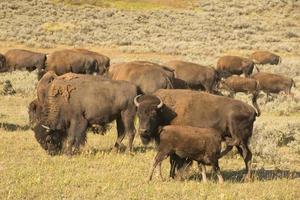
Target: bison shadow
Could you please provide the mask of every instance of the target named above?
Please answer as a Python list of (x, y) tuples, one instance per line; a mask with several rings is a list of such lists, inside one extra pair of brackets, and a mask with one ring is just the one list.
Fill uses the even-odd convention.
[(22, 126), (17, 124), (14, 124), (3, 122), (0, 123), (0, 128), (5, 130), (8, 131), (17, 131), (19, 130), (24, 131), (29, 130), (30, 126), (29, 128), (29, 125)]
[[(279, 179), (295, 179), (300, 178), (300, 172), (296, 171), (282, 170), (277, 169), (273, 170), (261, 169), (257, 169), (252, 171), (253, 172), (252, 176), (254, 181), (267, 181)], [(235, 183), (239, 182), (243, 182), (243, 177), (245, 173), (245, 171), (244, 170), (232, 171), (228, 171), (224, 170), (226, 171), (221, 171), (223, 177), (226, 182), (231, 182)], [(188, 177), (188, 180), (201, 180), (201, 174), (199, 173), (195, 173)], [(215, 179), (215, 175), (211, 176), (213, 174), (210, 172), (207, 173), (209, 179)]]
[(148, 151), (153, 150), (156, 148), (152, 146), (135, 146), (137, 147), (133, 147), (133, 153), (137, 153), (135, 154), (140, 153), (146, 153)]

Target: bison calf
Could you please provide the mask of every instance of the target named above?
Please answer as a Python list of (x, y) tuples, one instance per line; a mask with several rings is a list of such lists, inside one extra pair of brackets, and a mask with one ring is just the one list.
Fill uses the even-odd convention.
[(258, 81), (254, 79), (250, 78), (242, 77), (234, 75), (226, 79), (220, 81), (219, 85), (219, 89), (224, 89), (229, 91), (230, 93), (230, 97), (232, 97), (233, 98), (235, 94), (239, 92), (248, 93), (252, 94), (252, 105), (256, 108), (258, 116), (260, 115), (260, 110), (257, 103), (257, 98), (259, 94), (259, 90), (260, 90)]
[(285, 94), (292, 95), (291, 90), (292, 86), (296, 87), (295, 83), (293, 79), (282, 75), (269, 73), (264, 72), (260, 72), (253, 75), (252, 74), (252, 78), (258, 81), (260, 86), (260, 89), (266, 93), (267, 94), (267, 98), (266, 100), (267, 102), (270, 95), (270, 93), (277, 93), (284, 92)]
[(252, 53), (250, 57), (254, 62), (254, 63), (259, 64), (265, 64), (278, 65), (281, 61), (281, 57), (273, 53), (266, 51), (257, 51), (253, 53)]
[(188, 126), (183, 126), (169, 125), (171, 126), (166, 126), (161, 129), (158, 134), (154, 137), (158, 146), (158, 152), (155, 157), (154, 162), (150, 170), (148, 181), (152, 180), (153, 172), (157, 165), (159, 166), (159, 170), (160, 176), (163, 179), (161, 171), (161, 164), (164, 159), (170, 155), (175, 154), (181, 158), (188, 158), (197, 161), (199, 168), (202, 172), (202, 177), (204, 182), (206, 182), (206, 174), (205, 165), (212, 165), (213, 170), (215, 171), (219, 179), (219, 183), (223, 183), (223, 178), (221, 174), (218, 162), (218, 158), (220, 157), (221, 147), (221, 140), (222, 142), (221, 134), (216, 129), (208, 128), (199, 128)]

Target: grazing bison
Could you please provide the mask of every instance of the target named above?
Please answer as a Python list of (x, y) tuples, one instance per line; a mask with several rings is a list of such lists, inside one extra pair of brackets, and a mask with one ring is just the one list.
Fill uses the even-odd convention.
[(273, 53), (266, 51), (256, 51), (250, 55), (250, 58), (253, 60), (255, 64), (265, 64), (278, 65), (281, 61), (281, 57)]
[(139, 89), (139, 93), (146, 94), (151, 94), (159, 89), (169, 89), (173, 88), (174, 75), (173, 70), (161, 65), (145, 61), (132, 61), (134, 62), (123, 63), (117, 64), (110, 67), (109, 74), (110, 78), (114, 80), (124, 80), (135, 84)]
[(45, 66), (46, 58), (47, 60), (46, 54), (34, 52), (32, 51), (20, 49), (11, 49), (5, 53), (6, 62), (6, 66), (9, 71), (19, 70), (23, 70), (25, 69), (30, 72), (36, 69), (43, 69)]
[(259, 82), (260, 88), (263, 91), (267, 94), (267, 102), (270, 95), (270, 93), (277, 93), (284, 92), (285, 94), (292, 95), (291, 90), (292, 86), (296, 87), (294, 80), (292, 78), (286, 77), (282, 75), (269, 73), (264, 72), (260, 72), (251, 76), (251, 77)]
[[(62, 151), (68, 154), (72, 154), (78, 151), (81, 144), (84, 144), (86, 139), (86, 130), (94, 125), (104, 126), (114, 120), (117, 122), (117, 132), (118, 136), (115, 145), (117, 149), (121, 147), (121, 143), (127, 133), (129, 140), (129, 149), (131, 150), (135, 133), (134, 120), (136, 109), (134, 102), (134, 98), (137, 94), (137, 90), (136, 86), (125, 81), (114, 81), (102, 78), (98, 76), (86, 75), (81, 75), (69, 73), (62, 76), (55, 78), (48, 86), (44, 103), (37, 101), (35, 103), (40, 104), (41, 112), (41, 116), (35, 116), (38, 120), (37, 124), (34, 128), (35, 136), (40, 145), (52, 155), (56, 154)], [(34, 105), (34, 102), (29, 108)], [(34, 115), (37, 115), (37, 110)]]
[(84, 49), (74, 49), (74, 50), (79, 52), (85, 55), (91, 56), (92, 57), (97, 60), (99, 71), (99, 75), (103, 75), (104, 74), (109, 71), (108, 70), (110, 65), (110, 58), (104, 55), (100, 54), (96, 52), (91, 51)]
[(159, 126), (172, 125), (178, 125), (199, 127), (208, 128), (214, 128), (222, 133), (222, 138), (227, 142), (227, 149), (221, 154), (224, 155), (234, 147), (235, 145), (243, 158), (246, 166), (247, 174), (246, 178), (250, 178), (251, 174), (251, 162), (252, 154), (248, 146), (248, 141), (252, 135), (253, 125), (257, 115), (254, 108), (245, 103), (234, 99), (210, 94), (203, 92), (199, 92), (187, 90), (168, 90), (160, 89), (152, 95), (137, 96), (135, 99), (135, 103), (138, 109), (137, 112), (139, 120), (139, 132), (143, 144), (148, 144), (151, 140), (151, 135), (157, 131)]
[(40, 71), (39, 74), (39, 79), (48, 71), (53, 71), (58, 75), (62, 75), (69, 72), (81, 74), (89, 74), (98, 73), (99, 71), (98, 64), (96, 59), (89, 55), (84, 54), (78, 51), (65, 49), (66, 50), (62, 50), (56, 51), (54, 52), (49, 55), (47, 61), (47, 65), (45, 69)]
[(217, 68), (218, 72), (222, 77), (226, 78), (229, 76), (234, 74), (239, 75), (244, 74), (246, 78), (247, 77), (248, 77), (252, 74), (254, 66), (254, 62), (249, 59), (237, 56), (224, 56), (220, 58), (219, 59), (217, 63)]
[(210, 128), (200, 128), (188, 126), (169, 125), (164, 127), (156, 133), (153, 133), (152, 136), (155, 140), (158, 146), (157, 148), (158, 152), (155, 157), (154, 161), (149, 174), (148, 181), (152, 180), (153, 172), (157, 165), (159, 166), (159, 172), (162, 180), (161, 165), (162, 161), (170, 155), (175, 154), (181, 158), (188, 158), (194, 160), (198, 162), (199, 169), (201, 169), (203, 182), (207, 182), (205, 165), (212, 165), (213, 170), (215, 171), (219, 179), (219, 183), (223, 183), (223, 178), (220, 171), (218, 160), (220, 156), (221, 150), (221, 142), (222, 140), (220, 132), (214, 129)]
[(4, 55), (0, 54), (0, 72), (4, 72), (8, 71), (7, 67), (6, 66), (6, 60)]
[(257, 103), (257, 99), (259, 94), (260, 89), (258, 81), (254, 79), (250, 78), (242, 77), (234, 75), (235, 76), (228, 77), (227, 79), (223, 80), (221, 80), (219, 84), (219, 88), (222, 89), (228, 90), (230, 93), (230, 97), (234, 97), (235, 93), (241, 92), (246, 93), (251, 93), (252, 95), (252, 103), (255, 108), (256, 108), (258, 116), (260, 116), (260, 110)]
[[(176, 81), (177, 80), (185, 82), (188, 87), (188, 88), (196, 90), (205, 90), (209, 92), (212, 92), (215, 88), (219, 80), (218, 74), (216, 70), (213, 68), (200, 65), (193, 63), (175, 60), (165, 63), (165, 65), (175, 70), (174, 74), (175, 74)], [(175, 88), (177, 88), (176, 86), (175, 84)]]

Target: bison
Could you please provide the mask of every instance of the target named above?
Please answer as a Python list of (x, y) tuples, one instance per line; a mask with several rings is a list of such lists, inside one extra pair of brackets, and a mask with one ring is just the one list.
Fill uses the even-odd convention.
[(78, 51), (66, 49), (63, 50), (55, 51), (48, 56), (46, 68), (39, 71), (39, 79), (48, 71), (53, 71), (58, 75), (62, 75), (69, 72), (83, 74), (89, 74), (98, 73), (99, 69), (97, 60), (93, 57), (89, 55), (87, 55)]
[(24, 69), (30, 72), (36, 69), (40, 70), (44, 68), (47, 57), (46, 54), (20, 49), (11, 49), (5, 53), (6, 63), (6, 67), (9, 71), (20, 70), (24, 70)]
[(159, 172), (162, 179), (161, 166), (162, 161), (170, 155), (175, 154), (181, 158), (188, 158), (194, 160), (198, 162), (199, 169), (201, 170), (203, 182), (207, 182), (205, 165), (212, 165), (213, 169), (216, 173), (219, 179), (219, 183), (223, 183), (223, 178), (220, 171), (218, 160), (220, 156), (221, 150), (221, 142), (222, 140), (220, 132), (214, 129), (210, 128), (200, 128), (188, 126), (169, 125), (164, 127), (156, 133), (152, 133), (152, 136), (155, 140), (158, 146), (157, 148), (158, 152), (155, 157), (154, 161), (149, 173), (148, 182), (152, 179), (153, 172), (157, 165), (159, 166)]
[(260, 110), (257, 103), (257, 99), (260, 91), (260, 87), (258, 81), (254, 79), (250, 78), (242, 77), (234, 75), (235, 76), (228, 77), (227, 79), (223, 80), (220, 81), (219, 86), (218, 84), (219, 89), (224, 89), (229, 91), (230, 93), (230, 97), (234, 97), (235, 93), (241, 92), (246, 93), (251, 93), (252, 95), (252, 103), (255, 108), (256, 108), (258, 116), (260, 116)]
[(173, 70), (155, 63), (150, 62), (146, 61), (132, 61), (134, 62), (121, 63), (111, 66), (109, 72), (109, 77), (114, 80), (124, 80), (135, 84), (139, 89), (139, 93), (144, 94), (151, 94), (159, 89), (169, 89), (173, 88), (174, 74)]
[(6, 66), (6, 60), (4, 55), (0, 54), (0, 72), (4, 72), (8, 71), (7, 67)]
[(291, 89), (293, 86), (296, 87), (294, 80), (292, 78), (286, 77), (282, 75), (269, 73), (264, 72), (260, 72), (251, 76), (251, 77), (259, 82), (260, 88), (263, 91), (267, 94), (267, 98), (266, 100), (268, 101), (270, 94), (271, 93), (276, 93), (285, 92), (283, 93), (290, 95), (294, 95), (291, 93)]
[(151, 140), (151, 135), (157, 131), (159, 126), (172, 125), (176, 125), (191, 126), (203, 128), (214, 128), (221, 132), (223, 140), (226, 140), (227, 148), (221, 155), (224, 155), (231, 150), (233, 146), (236, 146), (245, 163), (247, 174), (246, 179), (250, 178), (251, 174), (251, 164), (252, 154), (248, 146), (248, 142), (252, 134), (254, 121), (255, 121), (257, 114), (254, 108), (243, 102), (234, 99), (210, 94), (203, 92), (199, 92), (188, 90), (170, 90), (160, 89), (152, 95), (137, 96), (135, 99), (135, 103), (137, 107), (137, 113), (139, 120), (139, 134), (144, 145), (148, 144)]
[(252, 59), (253, 60), (255, 64), (265, 64), (278, 65), (281, 61), (281, 57), (275, 54), (268, 51), (256, 51), (250, 55), (250, 59)]
[(239, 75), (243, 74), (246, 76), (244, 77), (249, 77), (252, 73), (255, 65), (254, 62), (249, 59), (237, 56), (224, 56), (220, 58), (219, 59), (217, 63), (217, 68), (218, 72), (222, 77), (226, 78), (229, 76), (234, 74)]
[(96, 52), (91, 51), (84, 49), (74, 49), (74, 50), (79, 52), (85, 55), (91, 56), (92, 57), (97, 60), (99, 71), (99, 75), (103, 75), (107, 73), (110, 65), (110, 58), (104, 55), (100, 54)]
[[(167, 62), (167, 63), (163, 64), (175, 70), (175, 78), (181, 82), (185, 82), (188, 87), (189, 88), (195, 90), (204, 90), (212, 93), (216, 86), (219, 80), (219, 77), (217, 72), (214, 68), (208, 67), (193, 63), (175, 60)], [(175, 88), (177, 88), (176, 86), (175, 84)]]
[[(133, 99), (137, 94), (137, 87), (134, 85), (125, 81), (115, 81), (102, 78), (98, 76), (86, 75), (81, 75), (72, 73), (68, 73), (56, 78), (48, 85), (45, 98), (45, 102), (38, 102), (32, 103), (29, 109), (33, 107), (42, 109), (42, 111), (34, 111), (33, 116), (38, 119), (36, 124), (33, 129), (37, 140), (40, 144), (51, 156), (61, 152), (71, 155), (79, 150), (80, 145), (84, 144), (86, 139), (86, 129), (95, 125), (104, 126), (114, 120), (117, 122), (117, 132), (118, 136), (114, 147), (117, 149), (123, 145), (121, 143), (127, 133), (129, 140), (129, 149), (131, 150), (135, 133), (134, 120), (136, 109)], [(34, 104), (40, 104), (39, 107)], [(40, 112), (40, 116), (36, 115)]]

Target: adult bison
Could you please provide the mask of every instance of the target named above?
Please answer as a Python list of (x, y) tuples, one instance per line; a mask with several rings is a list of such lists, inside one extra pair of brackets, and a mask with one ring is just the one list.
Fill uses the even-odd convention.
[(173, 88), (174, 75), (173, 70), (161, 65), (154, 63), (146, 61), (132, 61), (134, 62), (121, 63), (111, 66), (109, 70), (109, 77), (114, 80), (124, 80), (135, 84), (139, 89), (139, 93), (146, 94), (151, 94), (159, 89), (168, 89)]
[(254, 108), (243, 102), (229, 98), (210, 94), (203, 92), (199, 92), (187, 90), (162, 90), (157, 91), (152, 95), (137, 96), (135, 99), (135, 103), (138, 109), (137, 113), (139, 120), (139, 132), (143, 144), (148, 144), (153, 136), (152, 134), (156, 132), (159, 126), (172, 125), (184, 125), (207, 128), (214, 128), (222, 133), (222, 138), (226, 140), (227, 148), (222, 154), (223, 155), (232, 149), (235, 145), (243, 158), (246, 166), (247, 174), (246, 178), (250, 178), (251, 174), (251, 162), (252, 154), (248, 146), (249, 139), (252, 135), (253, 125), (257, 115)]
[(55, 51), (48, 56), (46, 69), (39, 71), (39, 79), (48, 71), (53, 71), (58, 75), (62, 75), (69, 72), (83, 74), (89, 74), (98, 73), (99, 71), (98, 64), (97, 60), (93, 57), (74, 50), (65, 49), (63, 50)]
[[(125, 81), (115, 81), (102, 78), (98, 76), (86, 75), (81, 75), (70, 73), (56, 78), (48, 85), (44, 104), (39, 107), (43, 112), (34, 111), (42, 116), (36, 116), (39, 120), (33, 129), (37, 140), (40, 144), (49, 154), (53, 155), (62, 151), (67, 154), (72, 154), (78, 151), (80, 145), (85, 143), (86, 137), (86, 130), (94, 125), (104, 126), (115, 119), (117, 123), (117, 132), (118, 136), (115, 144), (115, 148), (120, 148), (122, 141), (127, 133), (129, 140), (129, 149), (131, 150), (135, 133), (134, 120), (136, 109), (134, 102), (134, 98), (137, 94), (137, 90), (136, 86)], [(42, 102), (36, 101), (37, 105)]]
[[(196, 90), (204, 90), (209, 92), (213, 92), (219, 80), (219, 77), (217, 72), (214, 68), (208, 67), (193, 63), (189, 62), (179, 61), (177, 60), (173, 60), (163, 64), (175, 70), (174, 75), (175, 73), (175, 78), (181, 82), (185, 82), (188, 87), (188, 88)], [(176, 89), (176, 85), (175, 83), (175, 87)]]
[(260, 72), (251, 76), (251, 77), (259, 82), (260, 88), (263, 91), (267, 94), (267, 102), (270, 95), (270, 93), (277, 93), (284, 92), (285, 94), (292, 95), (291, 90), (292, 86), (296, 87), (295, 83), (293, 79), (282, 75), (269, 73), (264, 72)]
[(110, 58), (104, 55), (100, 54), (96, 52), (91, 51), (84, 49), (74, 49), (74, 50), (79, 52), (85, 55), (91, 56), (92, 57), (97, 60), (99, 70), (99, 74), (102, 75), (109, 71), (108, 70), (110, 65)]
[(234, 74), (239, 75), (243, 74), (246, 76), (244, 77), (248, 77), (252, 74), (254, 67), (254, 62), (249, 59), (237, 56), (224, 56), (220, 58), (219, 59), (217, 63), (217, 69), (219, 73), (222, 77), (226, 78), (229, 76)]
[(250, 59), (251, 59), (257, 64), (265, 64), (278, 65), (281, 61), (281, 57), (275, 54), (268, 51), (256, 51), (250, 55)]
[(36, 69), (41, 69), (45, 67), (45, 63), (47, 58), (45, 54), (31, 51), (22, 49), (11, 49), (5, 53), (6, 63), (6, 67), (9, 71), (20, 70), (26, 70), (30, 72)]
[(9, 69), (6, 68), (6, 60), (4, 55), (0, 54), (0, 72), (5, 72)]
[(257, 103), (257, 100), (260, 90), (259, 82), (257, 80), (250, 78), (242, 77), (235, 75), (233, 76), (231, 76), (226, 79), (220, 81), (219, 86), (218, 84), (219, 89), (224, 89), (230, 92), (230, 97), (234, 97), (235, 94), (239, 92), (245, 93), (248, 94), (248, 93), (252, 94), (252, 105), (256, 108), (258, 116), (260, 116), (260, 111), (259, 107)]

